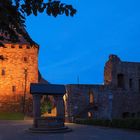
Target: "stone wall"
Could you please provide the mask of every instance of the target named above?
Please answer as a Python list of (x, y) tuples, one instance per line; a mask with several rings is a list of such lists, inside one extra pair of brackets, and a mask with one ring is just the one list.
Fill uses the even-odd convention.
[[(108, 109), (109, 104), (108, 95), (109, 91), (107, 86), (99, 85), (66, 85), (66, 91), (67, 91), (64, 98), (65, 104), (65, 115), (67, 120), (72, 121), (72, 119), (79, 118), (92, 118), (97, 119), (101, 118), (108, 119), (109, 117)], [(90, 101), (90, 94), (94, 95), (93, 96), (93, 102)]]
[(109, 85), (110, 91), (112, 92), (113, 96), (113, 105), (112, 112), (113, 118), (120, 118), (124, 117), (124, 114), (127, 113), (129, 117), (133, 116), (138, 117), (140, 112), (140, 63), (136, 62), (129, 62), (121, 61), (119, 57), (115, 55), (110, 55), (108, 60), (105, 66), (104, 75), (104, 77), (105, 85)]
[[(4, 59), (5, 60), (0, 60), (0, 111), (11, 111), (9, 110), (17, 111), (21, 110), (20, 108), (23, 96), (26, 94), (26, 99), (31, 98), (31, 95), (29, 94), (30, 88), (30, 83), (37, 83), (38, 81), (38, 46), (34, 46), (30, 47), (29, 44), (5, 44), (5, 48), (1, 47), (0, 48), (0, 55), (3, 55)], [(15, 108), (13, 109), (10, 108)]]
[[(66, 116), (70, 121), (74, 118), (78, 117), (83, 118), (89, 118), (89, 117), (97, 119), (108, 119), (117, 118), (136, 117), (140, 117), (140, 63), (133, 62), (129, 62), (121, 61), (119, 57), (115, 55), (110, 55), (108, 60), (105, 65), (104, 72), (104, 85), (72, 85), (66, 85), (67, 93), (66, 91), (65, 98)], [(94, 98), (92, 105), (90, 102), (90, 93), (94, 94), (93, 95), (93, 100)]]
[[(110, 85), (110, 89), (112, 86), (112, 89), (126, 89), (124, 90), (129, 91), (132, 90), (130, 91), (140, 92), (140, 63), (133, 62), (129, 62), (121, 61), (119, 57), (118, 59), (118, 56), (114, 55), (110, 55), (109, 59), (105, 65), (104, 74), (104, 81), (105, 85)], [(118, 76), (121, 75), (122, 75), (122, 81), (123, 87), (122, 87), (118, 85), (119, 83)], [(120, 81), (121, 83), (121, 78)]]
[(112, 117), (115, 118), (123, 118), (125, 117), (124, 115), (125, 113), (129, 113), (128, 114), (126, 117), (136, 117), (140, 117), (140, 94), (136, 92), (130, 93), (132, 92), (128, 92), (122, 91), (123, 92), (114, 91), (113, 94), (113, 105), (112, 112), (113, 110), (112, 114), (113, 112)]

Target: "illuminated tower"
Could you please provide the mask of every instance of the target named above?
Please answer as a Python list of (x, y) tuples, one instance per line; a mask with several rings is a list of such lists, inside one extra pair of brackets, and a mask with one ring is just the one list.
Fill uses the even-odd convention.
[[(24, 104), (28, 104), (28, 99), (32, 98), (31, 97), (29, 93), (30, 89), (30, 83), (38, 83), (38, 52), (39, 48), (37, 44), (31, 45), (21, 37), (20, 38), (20, 42), (15, 44), (8, 42), (4, 41), (3, 43), (6, 47), (0, 47), (0, 55), (5, 59), (0, 59), (0, 111), (10, 112), (19, 112), (23, 111), (24, 108)], [(28, 107), (32, 106), (28, 105)], [(25, 101), (26, 98), (26, 103)]]

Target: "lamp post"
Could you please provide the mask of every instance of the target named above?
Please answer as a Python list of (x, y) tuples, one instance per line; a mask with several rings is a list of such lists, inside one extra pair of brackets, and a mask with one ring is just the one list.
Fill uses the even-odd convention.
[(23, 103), (23, 112), (25, 116), (25, 110), (26, 98), (26, 92), (27, 80), (27, 68), (25, 68), (24, 71), (25, 80), (24, 83), (25, 81), (24, 86), (24, 90)]

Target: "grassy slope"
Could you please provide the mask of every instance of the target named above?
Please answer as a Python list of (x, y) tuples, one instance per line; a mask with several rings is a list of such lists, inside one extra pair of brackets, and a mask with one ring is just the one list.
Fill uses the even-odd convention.
[(0, 111), (0, 120), (23, 120), (24, 118), (24, 114), (20, 113), (7, 113), (9, 112), (5, 113), (6, 112), (2, 113), (4, 112), (1, 113)]

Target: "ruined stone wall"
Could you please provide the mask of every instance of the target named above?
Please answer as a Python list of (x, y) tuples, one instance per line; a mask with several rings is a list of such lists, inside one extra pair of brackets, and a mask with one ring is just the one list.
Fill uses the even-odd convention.
[(112, 112), (113, 110), (112, 114), (113, 112), (112, 117), (115, 118), (124, 118), (124, 113), (126, 113), (127, 111), (128, 115), (128, 116), (125, 117), (130, 117), (130, 118), (134, 117), (136, 118), (140, 117), (140, 94), (139, 94), (136, 92), (130, 93), (132, 92), (120, 92), (114, 91), (113, 94), (113, 103)]
[(121, 62), (121, 60), (117, 57), (119, 56), (114, 55), (110, 55), (109, 58), (109, 59), (106, 63), (104, 69), (104, 84), (107, 85), (108, 85), (113, 88), (116, 88), (116, 84), (115, 81), (116, 83), (117, 73), (118, 66)]
[[(140, 63), (134, 62), (129, 62), (121, 61), (119, 57), (115, 55), (110, 55), (109, 59), (106, 64), (105, 66), (104, 75), (105, 85), (109, 85), (111, 91), (113, 95), (113, 113), (112, 111), (113, 118), (121, 118), (123, 117), (123, 113), (127, 112), (136, 116), (137, 118), (137, 115), (140, 111), (140, 70)], [(121, 78), (119, 78), (119, 75), (121, 75)]]
[(77, 85), (66, 85), (66, 96), (65, 94), (66, 98), (64, 99), (65, 103), (65, 115), (69, 117), (70, 118), (74, 117), (75, 116), (83, 110), (84, 110), (89, 103), (89, 97), (88, 92), (89, 94), (89, 88), (84, 88), (83, 86)]
[[(77, 116), (77, 114), (81, 114), (78, 116), (81, 118), (87, 118), (88, 116), (88, 112), (91, 112), (92, 116), (92, 118), (99, 119), (110, 119), (114, 118), (133, 117), (140, 117), (140, 63), (132, 62), (127, 62), (121, 61), (119, 57), (115, 55), (111, 55), (110, 54), (109, 59), (105, 65), (104, 74), (104, 85), (72, 85), (66, 85), (66, 87), (67, 91), (65, 95), (65, 99), (66, 117), (67, 117), (71, 120), (72, 117)], [(92, 92), (94, 101), (92, 105), (90, 105), (89, 93)]]
[(0, 48), (0, 55), (3, 55), (4, 59), (5, 60), (0, 60), (0, 111), (11, 111), (11, 110), (15, 111), (17, 110), (18, 111), (22, 109), (17, 105), (17, 107), (10, 108), (10, 105), (15, 104), (20, 104), (20, 106), (23, 101), (23, 97), (26, 90), (26, 98), (31, 98), (29, 93), (30, 89), (30, 83), (37, 83), (38, 81), (38, 46), (30, 47), (29, 44), (5, 44), (5, 48), (1, 47)]
[[(111, 85), (109, 86), (113, 88), (111, 89), (123, 89), (128, 91), (132, 91), (133, 93), (133, 91), (138, 92), (140, 91), (140, 63), (132, 62), (125, 62), (120, 60), (120, 58), (119, 58), (115, 55), (110, 55), (109, 59), (106, 64), (105, 66), (104, 73), (104, 80), (105, 85)], [(123, 75), (123, 79), (124, 87), (122, 88), (118, 87), (118, 76), (119, 74)]]
[[(68, 118), (71, 122), (72, 118), (90, 118), (89, 113), (91, 114), (91, 118), (97, 119), (105, 118), (103, 119), (108, 119), (108, 111), (109, 106), (108, 93), (109, 93), (108, 88), (107, 86), (99, 85), (66, 85), (66, 91), (67, 91), (65, 95), (64, 102), (65, 100), (65, 112), (66, 118)], [(90, 99), (90, 94), (93, 94), (93, 101), (91, 104)]]

